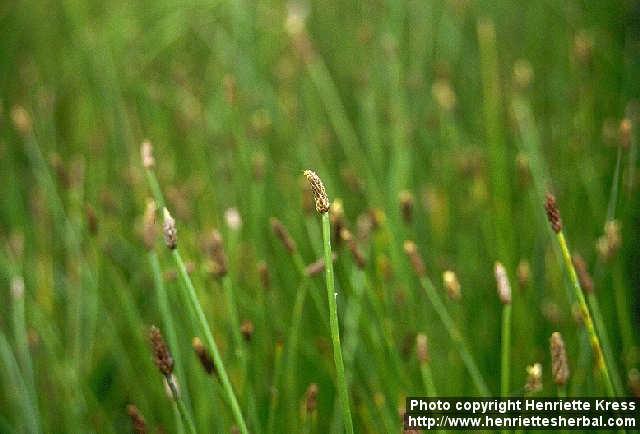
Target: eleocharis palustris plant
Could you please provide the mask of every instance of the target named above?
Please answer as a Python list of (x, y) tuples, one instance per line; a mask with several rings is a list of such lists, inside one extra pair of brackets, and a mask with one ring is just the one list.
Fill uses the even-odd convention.
[(594, 325), (584, 294), (579, 281), (563, 231), (563, 227), (559, 210), (557, 206), (555, 196), (548, 192), (544, 207), (551, 227), (556, 236), (557, 241), (560, 247), (565, 267), (568, 272), (574, 294), (578, 302), (581, 315), (588, 333), (597, 369), (601, 372), (607, 395), (612, 397), (616, 395), (597, 332)]
[(348, 434), (353, 434), (354, 431), (349, 401), (345, 371), (340, 340), (339, 324), (336, 300), (337, 296), (334, 283), (333, 258), (331, 247), (331, 232), (329, 216), (328, 212), (330, 207), (330, 203), (323, 183), (316, 173), (307, 169), (304, 174), (309, 182), (315, 199), (315, 204), (317, 212), (321, 214), (325, 265), (325, 273), (327, 293), (329, 308), (329, 318), (334, 357), (334, 361), (336, 369), (338, 394), (341, 404), (343, 416), (343, 423)]
[[(213, 359), (218, 371), (221, 383), (235, 420), (242, 434), (248, 434), (248, 429), (228, 375), (224, 366), (222, 358), (201, 305), (197, 297), (195, 288), (188, 273), (184, 262), (177, 248), (177, 230), (175, 221), (166, 207), (163, 207), (163, 233), (166, 246), (171, 252), (178, 269), (180, 277), (184, 284), (185, 293), (181, 294), (188, 300), (191, 313), (195, 316), (194, 320), (200, 327), (208, 347), (212, 352)], [(146, 175), (156, 200), (159, 204), (165, 204), (154, 170), (154, 162), (151, 143), (145, 140), (141, 149), (141, 154)]]

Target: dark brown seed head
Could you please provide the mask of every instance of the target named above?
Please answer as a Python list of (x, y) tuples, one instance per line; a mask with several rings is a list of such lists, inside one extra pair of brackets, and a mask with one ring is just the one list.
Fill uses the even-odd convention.
[(413, 241), (407, 240), (404, 243), (404, 250), (408, 257), (414, 270), (418, 277), (422, 277), (426, 276), (426, 268), (422, 259), (419, 254), (416, 245)]
[(241, 333), (243, 337), (246, 342), (250, 342), (252, 339), (254, 332), (255, 328), (253, 322), (250, 320), (246, 320), (241, 324), (240, 329)]
[(222, 236), (220, 232), (216, 229), (213, 229), (207, 241), (207, 251), (211, 261), (210, 267), (209, 271), (216, 277), (220, 278), (225, 276), (228, 271), (228, 263), (224, 248)]
[(163, 210), (163, 232), (166, 245), (169, 249), (174, 250), (177, 248), (177, 233), (176, 224), (174, 219), (169, 212), (166, 207)]
[(593, 293), (594, 289), (594, 283), (587, 268), (586, 263), (580, 254), (574, 254), (572, 257), (573, 262), (580, 285), (585, 292), (586, 293)]
[(217, 375), (217, 373), (214, 362), (210, 354), (204, 346), (199, 337), (194, 337), (192, 341), (192, 346), (203, 368), (207, 374), (213, 374)]
[(402, 190), (399, 195), (400, 208), (403, 219), (406, 224), (410, 224), (413, 218), (414, 198), (413, 194), (406, 190)]
[(357, 243), (353, 236), (349, 230), (345, 228), (343, 228), (340, 233), (340, 238), (346, 242), (348, 246), (353, 259), (356, 264), (360, 269), (364, 269), (366, 265), (366, 262), (363, 254), (358, 247)]
[(316, 173), (310, 170), (305, 170), (304, 173), (311, 187), (312, 192), (314, 196), (316, 209), (318, 213), (323, 214), (329, 211), (330, 205), (326, 191), (323, 183)]
[(428, 341), (427, 337), (424, 333), (419, 333), (416, 337), (416, 352), (418, 360), (422, 364), (429, 362)]
[(155, 167), (155, 160), (153, 154), (153, 146), (149, 140), (145, 140), (141, 145), (140, 151), (141, 155), (142, 162), (145, 169), (149, 169)]
[(570, 373), (567, 361), (565, 345), (562, 337), (559, 332), (555, 332), (551, 335), (550, 342), (550, 346), (552, 365), (552, 374), (554, 381), (557, 385), (562, 386), (566, 384)]
[(258, 261), (257, 268), (260, 280), (262, 287), (266, 290), (270, 288), (270, 277), (269, 270), (267, 264), (264, 260)]
[(131, 420), (132, 425), (134, 433), (139, 434), (144, 434), (147, 432), (145, 419), (137, 407), (130, 403), (127, 407), (127, 412)]
[(274, 233), (280, 240), (283, 244), (286, 250), (290, 253), (294, 253), (297, 249), (296, 243), (290, 235), (288, 231), (281, 221), (274, 217), (272, 217), (270, 221), (272, 229)]
[(506, 269), (500, 262), (496, 262), (494, 269), (497, 287), (498, 296), (501, 302), (506, 305), (511, 303), (511, 288)]
[(149, 333), (149, 337), (154, 358), (154, 362), (162, 374), (169, 377), (173, 371), (174, 362), (167, 345), (159, 329), (155, 326), (151, 326)]
[(307, 413), (313, 413), (317, 407), (317, 403), (318, 387), (316, 383), (312, 383), (307, 387), (305, 402), (305, 406)]
[(559, 211), (556, 204), (556, 200), (554, 195), (548, 192), (546, 196), (545, 208), (547, 215), (548, 220), (550, 223), (552, 228), (555, 233), (559, 233), (562, 229), (562, 222)]

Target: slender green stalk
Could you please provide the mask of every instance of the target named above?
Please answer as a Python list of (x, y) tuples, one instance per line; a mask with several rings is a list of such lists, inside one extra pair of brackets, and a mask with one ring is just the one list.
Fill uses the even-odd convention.
[(556, 233), (557, 240), (560, 246), (565, 266), (569, 275), (574, 293), (579, 305), (582, 315), (584, 323), (588, 332), (597, 367), (600, 371), (605, 385), (607, 395), (612, 397), (615, 396), (615, 392), (604, 356), (598, 335), (595, 329), (589, 309), (578, 279), (562, 229)]
[(175, 383), (173, 376), (165, 377), (173, 398), (175, 404), (182, 420), (186, 426), (189, 433), (192, 434), (196, 434), (195, 426), (191, 416), (184, 403), (180, 396), (177, 386)]
[(269, 398), (269, 410), (267, 420), (267, 434), (273, 434), (276, 417), (276, 413), (279, 400), (279, 385), (282, 374), (283, 363), (282, 362), (282, 345), (276, 343), (274, 359), (274, 370)]
[(322, 217), (326, 283), (329, 306), (331, 335), (333, 347), (334, 359), (336, 367), (338, 396), (341, 402), (343, 417), (343, 423), (348, 434), (353, 434), (354, 431), (349, 402), (345, 372), (340, 341), (338, 316), (337, 311), (336, 295), (334, 283), (332, 254), (331, 250), (330, 237), (331, 232), (329, 216), (327, 212), (323, 212)]
[(187, 292), (186, 296), (189, 300), (196, 314), (197, 320), (204, 335), (207, 346), (211, 349), (215, 365), (218, 371), (223, 388), (227, 396), (234, 418), (240, 429), (241, 433), (248, 434), (248, 430), (230, 381), (217, 345), (214, 339), (203, 310), (198, 300), (195, 289), (186, 269), (184, 262), (181, 257), (178, 249), (174, 249), (172, 253)]
[(289, 419), (290, 424), (289, 428), (293, 433), (297, 428), (295, 423), (296, 408), (297, 410), (295, 392), (296, 388), (297, 356), (300, 325), (303, 318), (303, 312), (309, 281), (307, 278), (301, 283), (297, 293), (292, 312), (292, 317), (291, 328), (287, 343), (287, 364), (288, 368), (286, 378), (286, 388), (288, 396), (287, 400), (290, 412)]
[[(591, 292), (586, 294), (587, 301), (592, 313), (596, 330), (600, 330), (600, 336), (603, 352), (608, 366), (611, 372), (611, 376), (616, 394), (622, 395), (624, 390), (621, 383), (616, 361), (611, 350), (611, 346), (608, 338), (608, 334), (602, 314), (600, 310), (599, 304), (595, 293)], [(617, 293), (620, 291), (614, 291), (616, 294), (616, 300), (618, 297)]]
[(501, 348), (501, 397), (508, 397), (510, 390), (510, 358), (511, 336), (511, 328), (512, 308), (512, 304), (504, 304), (502, 314), (502, 325)]
[(425, 276), (421, 276), (420, 282), (435, 310), (457, 349), (467, 369), (478, 392), (483, 396), (489, 396), (490, 392), (471, 353), (468, 348), (466, 343), (461, 333), (455, 324), (448, 312), (445, 305), (438, 294), (430, 279)]

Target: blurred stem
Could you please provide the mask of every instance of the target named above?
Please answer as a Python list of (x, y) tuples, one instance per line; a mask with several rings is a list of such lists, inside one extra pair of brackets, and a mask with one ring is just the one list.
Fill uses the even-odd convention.
[(573, 265), (569, 251), (563, 231), (557, 232), (557, 238), (563, 257), (565, 266), (569, 275), (574, 293), (579, 305), (588, 334), (589, 334), (591, 346), (594, 353), (597, 368), (600, 370), (606, 390), (608, 396), (614, 397), (615, 393), (607, 365), (602, 350), (601, 344), (596, 331), (582, 290), (579, 283), (575, 269)]
[[(179, 379), (184, 382), (186, 379), (184, 368), (184, 363), (178, 343), (175, 326), (169, 305), (167, 294), (162, 275), (158, 256), (156, 252), (153, 250), (148, 252), (149, 261), (151, 266), (157, 298), (158, 308), (163, 324), (163, 330), (166, 337), (175, 362), (177, 374)], [(185, 400), (189, 406), (189, 395), (185, 394)]]
[(290, 412), (289, 419), (290, 424), (289, 428), (291, 432), (297, 431), (297, 424), (295, 424), (297, 403), (296, 393), (295, 392), (297, 383), (296, 379), (297, 367), (297, 357), (300, 325), (303, 318), (303, 312), (309, 281), (303, 280), (296, 294), (296, 298), (292, 312), (292, 319), (290, 332), (287, 344), (287, 363), (288, 369), (286, 377), (286, 388), (288, 396), (287, 399)]
[(196, 434), (194, 423), (181, 398), (176, 384), (172, 375), (165, 377), (171, 391), (172, 396), (182, 420), (187, 427), (189, 434)]
[(248, 430), (230, 381), (217, 345), (214, 338), (201, 305), (198, 300), (195, 289), (187, 271), (178, 249), (174, 249), (172, 253), (187, 292), (187, 296), (197, 316), (197, 320), (204, 335), (208, 347), (211, 349), (215, 365), (218, 371), (223, 388), (227, 396), (233, 414), (242, 434), (248, 434)]
[(339, 324), (336, 299), (337, 293), (335, 292), (332, 254), (330, 240), (331, 231), (330, 227), (329, 212), (324, 212), (322, 216), (326, 284), (329, 306), (330, 324), (335, 366), (336, 366), (337, 384), (338, 393), (342, 408), (343, 416), (343, 422), (345, 425), (345, 429), (348, 434), (353, 434), (354, 430), (352, 421), (344, 366), (340, 341)]
[(455, 324), (438, 294), (430, 279), (423, 275), (420, 279), (421, 285), (425, 291), (431, 303), (436, 311), (458, 351), (472, 379), (477, 391), (483, 396), (489, 396), (490, 392), (466, 343), (461, 333)]
[(282, 345), (277, 343), (275, 348), (274, 363), (274, 371), (272, 381), (272, 385), (270, 390), (269, 409), (267, 420), (267, 434), (274, 434), (274, 425), (275, 423), (277, 406), (279, 401), (279, 393), (280, 391), (278, 387), (282, 373), (282, 369), (283, 365), (282, 360)]
[[(588, 304), (591, 309), (596, 330), (600, 330), (600, 336), (602, 347), (607, 364), (611, 372), (614, 388), (617, 394), (622, 395), (624, 390), (620, 380), (619, 373), (617, 366), (616, 360), (613, 355), (608, 337), (608, 332), (600, 310), (598, 300), (594, 293), (587, 293), (586, 297)], [(616, 301), (618, 297), (618, 291), (616, 291)]]
[(502, 326), (501, 349), (501, 397), (509, 397), (510, 381), (510, 357), (511, 335), (511, 328), (512, 306), (509, 302), (508, 304), (504, 304), (502, 312)]

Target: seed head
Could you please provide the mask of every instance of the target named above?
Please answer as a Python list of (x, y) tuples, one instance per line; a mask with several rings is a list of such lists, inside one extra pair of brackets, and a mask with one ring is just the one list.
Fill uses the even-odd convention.
[(145, 434), (147, 431), (146, 426), (146, 422), (143, 416), (136, 405), (130, 404), (127, 407), (127, 412), (130, 418), (133, 427), (133, 431), (137, 434)]
[(364, 256), (358, 247), (356, 241), (349, 230), (345, 228), (343, 228), (340, 233), (340, 238), (346, 242), (348, 246), (354, 261), (359, 269), (365, 269), (366, 263)]
[(545, 208), (547, 215), (548, 220), (550, 223), (552, 228), (555, 233), (559, 233), (562, 229), (562, 222), (559, 211), (556, 204), (556, 200), (554, 195), (548, 192), (546, 196)]
[(206, 373), (210, 375), (213, 374), (217, 375), (217, 371), (213, 360), (210, 354), (204, 346), (199, 337), (194, 337), (192, 341), (192, 346), (202, 366)]
[(459, 282), (456, 273), (450, 270), (446, 270), (448, 271), (443, 272), (443, 282), (448, 294), (451, 299), (455, 300), (459, 300), (461, 297), (461, 286)]
[(254, 333), (255, 328), (253, 322), (250, 320), (245, 320), (241, 325), (240, 330), (243, 337), (246, 342), (250, 342)]
[[(312, 277), (319, 274), (325, 270), (325, 262), (323, 257), (306, 266), (305, 272), (308, 276)], [(332, 253), (332, 261), (336, 260), (337, 256), (335, 253)]]
[(264, 260), (258, 261), (257, 268), (260, 280), (262, 286), (265, 290), (270, 288), (270, 277), (269, 270), (267, 264)]
[(173, 371), (174, 362), (167, 345), (159, 329), (155, 326), (151, 326), (149, 333), (149, 337), (154, 358), (154, 362), (162, 374), (166, 377), (171, 375)]
[(312, 192), (314, 196), (316, 209), (318, 213), (323, 214), (329, 211), (330, 205), (323, 182), (316, 173), (310, 170), (305, 170), (304, 173), (311, 187)]
[(240, 214), (237, 208), (232, 207), (225, 210), (225, 218), (227, 225), (231, 230), (236, 231), (240, 229), (242, 225), (242, 219)]
[(525, 390), (530, 393), (534, 393), (542, 390), (542, 366), (539, 362), (534, 364), (526, 368), (527, 376), (527, 381), (525, 385)]
[(225, 276), (228, 271), (228, 263), (224, 248), (222, 236), (220, 232), (215, 228), (211, 233), (207, 243), (207, 251), (211, 261), (210, 267), (209, 271), (216, 277), (220, 278)]
[(19, 133), (23, 135), (26, 135), (32, 131), (32, 122), (31, 117), (24, 107), (20, 106), (14, 106), (11, 111), (10, 115), (14, 126)]
[(529, 286), (531, 271), (529, 262), (525, 259), (524, 259), (519, 262), (517, 269), (518, 282), (521, 290)]
[(574, 266), (577, 274), (580, 285), (586, 293), (593, 293), (594, 289), (594, 284), (593, 280), (590, 275), (586, 264), (584, 260), (580, 254), (574, 254), (572, 257)]
[(274, 233), (280, 240), (283, 244), (285, 248), (290, 254), (294, 253), (297, 249), (297, 245), (293, 239), (290, 235), (288, 231), (281, 221), (274, 217), (272, 217), (270, 221), (272, 229)]
[(406, 224), (410, 224), (413, 220), (414, 198), (413, 194), (407, 190), (402, 190), (399, 195), (400, 209), (403, 219)]
[(562, 337), (559, 332), (555, 332), (551, 335), (550, 342), (550, 347), (552, 363), (552, 374), (554, 381), (557, 385), (562, 386), (566, 384), (570, 373), (567, 361), (565, 345)]
[(169, 249), (174, 250), (177, 248), (177, 231), (175, 221), (169, 212), (166, 207), (163, 210), (163, 216), (164, 220), (163, 223), (163, 232), (166, 245)]
[(416, 337), (416, 352), (418, 360), (421, 364), (428, 363), (429, 359), (428, 344), (428, 340), (426, 335), (422, 333), (418, 333)]
[(624, 149), (628, 149), (630, 147), (632, 131), (632, 123), (627, 117), (620, 122), (619, 131), (620, 144)]
[(604, 233), (597, 241), (596, 247), (600, 256), (604, 261), (608, 261), (613, 258), (616, 253), (619, 249), (622, 243), (620, 231), (620, 223), (616, 220), (610, 220), (605, 223)]
[(140, 151), (141, 155), (142, 162), (145, 169), (152, 169), (155, 165), (155, 160), (153, 154), (153, 148), (152, 143), (148, 140), (144, 140), (141, 145)]
[(415, 242), (408, 240), (404, 240), (404, 250), (408, 257), (414, 270), (418, 277), (422, 277), (426, 276), (426, 268), (422, 259), (419, 254)]
[(315, 383), (311, 383), (308, 387), (306, 392), (305, 405), (306, 410), (308, 414), (313, 413), (316, 409), (317, 405), (318, 385)]
[(494, 269), (497, 286), (498, 295), (502, 303), (506, 305), (511, 303), (511, 289), (507, 273), (505, 268), (500, 262), (496, 262)]

